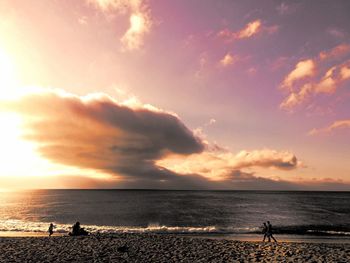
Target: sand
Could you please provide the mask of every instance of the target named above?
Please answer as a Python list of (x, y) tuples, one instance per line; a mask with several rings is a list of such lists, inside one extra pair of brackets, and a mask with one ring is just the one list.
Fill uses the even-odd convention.
[[(65, 236), (47, 237), (0, 237), (0, 262), (350, 262), (350, 244), (300, 243), (270, 243), (237, 241), (220, 239), (209, 239), (168, 235), (144, 234), (121, 234), (117, 235), (108, 235), (81, 237), (69, 237)], [(129, 254), (117, 251), (117, 248), (126, 244), (130, 250)]]

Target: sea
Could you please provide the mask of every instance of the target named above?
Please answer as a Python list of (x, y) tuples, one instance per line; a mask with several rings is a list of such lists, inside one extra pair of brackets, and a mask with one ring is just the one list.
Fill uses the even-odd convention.
[(46, 234), (50, 223), (55, 224), (55, 232), (63, 235), (68, 233), (75, 222), (79, 221), (83, 227), (93, 234), (115, 234), (124, 232), (137, 233), (151, 233), (189, 235), (210, 238), (225, 238), (243, 240), (260, 240), (262, 236), (262, 223), (268, 221), (272, 222), (275, 238), (282, 240), (303, 241), (317, 240), (335, 242), (350, 242), (350, 192), (256, 191), (179, 191), (157, 190), (27, 190), (25, 191), (0, 192), (0, 231), (3, 235), (17, 233), (31, 233)]

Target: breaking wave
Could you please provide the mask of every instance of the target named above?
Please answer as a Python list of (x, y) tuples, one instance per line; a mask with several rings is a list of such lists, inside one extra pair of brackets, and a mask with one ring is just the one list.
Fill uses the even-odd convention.
[[(172, 234), (252, 234), (261, 234), (261, 229), (258, 227), (245, 227), (241, 228), (233, 227), (203, 226), (204, 227), (181, 226), (167, 226), (156, 224), (151, 224), (145, 227), (133, 226), (109, 226), (87, 225), (82, 226), (91, 233), (111, 234), (122, 233), (149, 233)], [(349, 227), (339, 226), (310, 225), (306, 226), (276, 226), (273, 231), (277, 234), (308, 235), (337, 236), (350, 236), (350, 231)], [(47, 232), (49, 223), (45, 222), (39, 222), (18, 220), (9, 220), (0, 220), (0, 232), (20, 232), (43, 233)], [(66, 224), (54, 223), (55, 227), (55, 232), (65, 234), (71, 230), (71, 224)]]

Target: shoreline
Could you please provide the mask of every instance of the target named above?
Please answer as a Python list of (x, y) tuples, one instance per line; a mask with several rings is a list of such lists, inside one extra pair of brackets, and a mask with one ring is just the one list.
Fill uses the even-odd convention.
[[(114, 235), (96, 235), (80, 237), (59, 236), (47, 237), (38, 236), (34, 237), (0, 237), (0, 262), (26, 262), (30, 261), (37, 262), (134, 262), (284, 262), (288, 261), (295, 262), (350, 262), (350, 244), (312, 243), (283, 242), (275, 243), (266, 243), (250, 241), (239, 241), (224, 239), (216, 239), (174, 235), (150, 234), (118, 234)], [(126, 246), (129, 253), (119, 252), (118, 247)]]
[[(263, 243), (262, 240), (263, 236), (259, 234), (209, 234), (211, 233), (203, 234), (179, 233), (104, 233), (100, 234), (92, 233), (91, 237), (92, 236), (116, 236), (124, 234), (137, 235), (152, 234), (156, 235), (165, 236), (175, 236), (187, 238), (209, 239), (218, 240), (225, 240), (247, 242), (259, 242)], [(274, 234), (274, 235), (278, 242), (289, 243), (315, 243), (346, 244), (350, 244), (350, 237), (346, 236), (329, 236), (307, 235)], [(31, 237), (37, 238), (48, 237), (48, 232), (34, 232), (12, 231), (0, 231), (0, 239), (3, 238)], [(68, 236), (68, 233), (62, 233), (54, 232), (53, 237), (61, 237)]]

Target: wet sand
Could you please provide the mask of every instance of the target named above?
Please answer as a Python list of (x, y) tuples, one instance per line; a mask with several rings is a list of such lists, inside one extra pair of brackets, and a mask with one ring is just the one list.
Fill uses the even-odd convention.
[[(116, 235), (97, 235), (85, 237), (71, 237), (65, 236), (43, 237), (0, 237), (0, 262), (350, 262), (350, 244), (312, 243), (295, 243), (291, 242), (269, 243), (246, 241), (238, 241), (222, 239), (210, 239), (169, 235), (143, 234), (120, 234)], [(125, 244), (129, 249), (129, 253), (118, 252), (117, 248)]]

